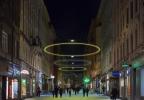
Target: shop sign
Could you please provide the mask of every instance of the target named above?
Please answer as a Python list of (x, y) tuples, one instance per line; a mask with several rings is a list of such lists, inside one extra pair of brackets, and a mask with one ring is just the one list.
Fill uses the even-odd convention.
[(21, 74), (29, 75), (29, 71), (27, 70), (23, 70), (22, 69)]
[(17, 67), (16, 64), (11, 64), (8, 69), (8, 74), (11, 75), (15, 76), (20, 75), (20, 72)]
[(120, 72), (118, 71), (112, 71), (112, 76), (115, 77), (119, 77), (120, 76)]

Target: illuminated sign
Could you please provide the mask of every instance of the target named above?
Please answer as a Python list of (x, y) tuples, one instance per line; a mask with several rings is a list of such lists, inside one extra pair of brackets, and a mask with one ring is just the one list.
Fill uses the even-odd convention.
[(23, 70), (22, 69), (21, 74), (29, 75), (29, 71), (27, 70)]
[(113, 71), (112, 74), (113, 77), (119, 77), (120, 75), (119, 71)]

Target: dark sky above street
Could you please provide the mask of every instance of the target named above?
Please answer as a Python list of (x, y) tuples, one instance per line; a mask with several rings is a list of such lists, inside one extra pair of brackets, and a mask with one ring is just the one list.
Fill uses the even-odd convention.
[(47, 7), (50, 18), (56, 32), (57, 38), (64, 40), (73, 39), (75, 39), (79, 41), (86, 41), (90, 25), (91, 19), (95, 17), (100, 3), (100, 0), (45, 0), (45, 3)]

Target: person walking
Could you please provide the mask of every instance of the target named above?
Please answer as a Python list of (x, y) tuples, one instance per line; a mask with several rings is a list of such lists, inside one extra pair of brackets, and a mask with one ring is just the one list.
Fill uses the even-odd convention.
[(55, 95), (55, 93), (54, 88), (52, 91), (53, 99)]
[(112, 88), (111, 92), (111, 96), (110, 94), (112, 100), (116, 100), (117, 96), (118, 96), (118, 92), (117, 88)]
[(85, 97), (85, 91), (86, 93), (85, 88), (85, 87), (83, 87), (83, 97)]
[(102, 86), (102, 93), (105, 94), (105, 86)]
[(68, 89), (69, 95), (70, 98), (71, 96), (71, 88)]
[(58, 90), (59, 90), (57, 86), (55, 86), (54, 91), (55, 96), (57, 99), (58, 95)]
[(41, 97), (40, 96), (41, 91), (39, 85), (36, 90), (36, 91), (37, 96)]
[(63, 90), (61, 86), (59, 89), (60, 98), (62, 98), (62, 96)]
[(89, 90), (88, 86), (85, 90), (87, 97), (88, 97)]

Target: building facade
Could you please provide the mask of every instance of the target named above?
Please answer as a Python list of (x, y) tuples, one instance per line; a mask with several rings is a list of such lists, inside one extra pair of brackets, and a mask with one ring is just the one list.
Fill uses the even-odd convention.
[[(100, 38), (102, 42), (101, 43), (100, 45), (101, 49), (101, 54), (100, 58), (101, 62), (101, 66), (103, 75), (101, 76), (102, 82), (106, 88), (106, 92), (111, 89), (108, 85), (109, 84), (116, 84), (119, 88), (118, 87), (119, 92), (119, 96), (122, 98), (126, 98), (129, 100), (141, 100), (144, 98), (143, 93), (143, 81), (142, 77), (144, 72), (143, 71), (143, 59), (144, 51), (143, 53), (144, 32), (144, 16), (143, 10), (144, 8), (144, 1), (142, 0), (109, 0), (111, 1), (102, 0), (101, 3), (98, 13), (97, 18), (96, 18), (98, 23), (100, 21), (101, 25), (100, 28), (100, 32), (95, 34), (101, 34)], [(92, 30), (97, 30), (97, 29), (94, 25), (94, 29), (93, 27)]]
[(50, 24), (50, 21), (48, 13), (44, 3), (43, 0), (6, 0), (4, 1), (0, 1), (0, 9), (1, 13), (0, 18), (0, 99), (4, 100), (9, 99), (22, 98), (34, 96), (36, 95), (36, 89), (39, 85), (42, 91), (48, 91), (49, 86), (48, 85), (48, 76), (50, 76), (50, 71), (53, 66), (53, 63), (49, 63), (54, 59), (51, 57), (46, 55), (43, 51), (43, 47), (53, 42), (55, 36), (54, 33), (55, 33), (52, 24)]
[(48, 77), (50, 77), (51, 73), (50, 71), (53, 66), (52, 60), (53, 58), (47, 55), (43, 52), (43, 48), (47, 45), (52, 43), (54, 40), (54, 30), (52, 25), (50, 21), (46, 6), (45, 5), (43, 1), (44, 0), (23, 0), (21, 3), (21, 10), (20, 29), (21, 33), (20, 38), (20, 51), (21, 67), (21, 71), (26, 70), (30, 73), (27, 75), (23, 74), (20, 76), (24, 79), (22, 79), (21, 93), (22, 97), (33, 96), (37, 95), (36, 94), (36, 88), (39, 86), (41, 89), (42, 93), (44, 93), (48, 92), (49, 87), (48, 82)]
[(120, 0), (116, 0), (118, 1), (113, 0), (113, 24), (114, 38), (112, 47), (113, 51), (112, 57), (113, 59), (113, 66), (117, 66), (117, 69), (119, 69), (121, 73), (120, 74), (121, 78), (120, 79), (120, 97), (125, 97), (129, 100), (142, 100), (144, 96), (143, 93), (143, 81), (142, 77), (143, 73), (143, 57), (144, 53), (143, 51), (144, 31), (143, 25), (144, 21), (144, 15), (142, 11), (144, 8), (144, 1), (142, 0), (126, 0), (128, 1)]
[[(5, 100), (7, 99), (18, 98), (19, 94), (19, 90), (20, 84), (19, 86), (20, 76), (20, 69), (19, 62), (18, 57), (19, 59), (19, 52), (18, 54), (19, 48), (18, 49), (19, 43), (19, 32), (17, 28), (18, 26), (19, 28), (19, 21), (20, 5), (20, 1), (18, 0), (14, 0), (8, 1), (10, 0), (6, 0), (4, 1), (0, 1), (0, 12), (1, 10), (0, 19), (0, 99)], [(13, 88), (14, 86), (15, 88), (15, 89)]]
[(96, 17), (92, 20), (91, 26), (89, 34), (89, 38), (88, 40), (92, 43), (96, 44), (101, 48), (101, 52), (93, 57), (89, 57), (92, 58), (92, 63), (95, 64), (91, 66), (94, 68), (95, 67), (96, 79), (95, 82), (96, 90), (98, 93), (102, 93), (106, 95), (110, 95), (109, 94), (111, 90), (111, 84), (113, 84), (115, 80), (113, 80), (112, 74), (112, 70), (113, 68), (111, 59), (112, 50), (111, 46), (113, 37), (112, 22), (112, 0), (106, 1), (108, 0), (101, 0), (100, 6)]

